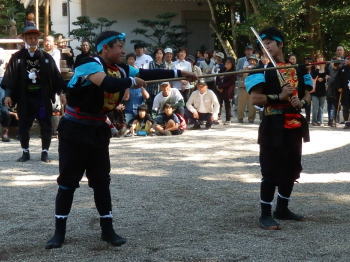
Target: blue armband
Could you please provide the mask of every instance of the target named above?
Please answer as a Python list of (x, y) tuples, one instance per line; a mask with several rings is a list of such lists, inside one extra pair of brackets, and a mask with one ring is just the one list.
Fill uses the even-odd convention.
[(246, 90), (249, 94), (251, 90), (254, 86), (265, 83), (265, 75), (262, 73), (255, 73), (257, 74), (252, 74), (246, 77), (245, 82), (245, 83)]
[(304, 79), (304, 84), (307, 85), (311, 86), (311, 87), (313, 86), (313, 82), (312, 79), (311, 74), (307, 73), (309, 74), (305, 74), (303, 77)]

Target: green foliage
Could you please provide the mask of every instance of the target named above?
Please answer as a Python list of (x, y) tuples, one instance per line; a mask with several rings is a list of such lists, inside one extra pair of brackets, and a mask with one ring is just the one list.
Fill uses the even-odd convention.
[(20, 33), (22, 31), (24, 23), (25, 17), (25, 10), (23, 5), (18, 2), (20, 1), (14, 0), (0, 0), (0, 37), (8, 37), (9, 33), (8, 32), (10, 25), (10, 20), (15, 20), (16, 22), (17, 31)]
[(111, 26), (117, 22), (117, 21), (113, 20), (113, 21), (101, 17), (97, 18), (97, 22), (92, 22), (88, 16), (79, 16), (81, 17), (77, 17), (77, 21), (74, 21), (72, 24), (79, 27), (79, 28), (71, 30), (70, 35), (74, 36), (73, 37), (79, 41), (86, 40), (88, 40), (93, 46), (97, 34), (96, 31), (98, 28), (98, 33), (102, 33), (101, 32), (106, 30)]
[(115, 20), (108, 20), (107, 18), (101, 17), (99, 18), (97, 18), (97, 23), (96, 23), (99, 29), (99, 33), (100, 33), (107, 29), (114, 24), (118, 22)]
[(131, 41), (131, 43), (146, 45), (151, 51), (158, 47), (162, 47), (163, 48), (171, 46), (171, 47), (178, 48), (186, 45), (186, 39), (189, 34), (185, 26), (181, 25), (176, 25), (172, 24), (172, 21), (177, 15), (174, 13), (167, 12), (162, 14), (157, 15), (154, 20), (145, 19), (141, 19), (136, 22), (140, 23), (144, 28), (136, 28), (132, 31), (137, 35), (141, 35), (147, 40), (145, 41), (137, 39)]
[(350, 48), (350, 15), (350, 1), (344, 0), (334, 0), (330, 1), (314, 0), (310, 0), (306, 1), (302, 0), (254, 0), (258, 7), (259, 12), (255, 13), (251, 10), (245, 10), (244, 1), (236, 2), (235, 10), (240, 13), (241, 22), (235, 26), (235, 39), (233, 39), (230, 17), (230, 4), (226, 2), (220, 1), (215, 5), (219, 29), (226, 39), (232, 42), (236, 39), (238, 46), (238, 50), (242, 51), (245, 44), (249, 42), (255, 43), (255, 40), (249, 28), (251, 25), (258, 31), (268, 26), (274, 26), (282, 30), (285, 35), (286, 41), (285, 53), (295, 52), (299, 57), (303, 57), (312, 55), (317, 51), (322, 52), (329, 57), (333, 55), (336, 48), (339, 44), (343, 45), (348, 51)]

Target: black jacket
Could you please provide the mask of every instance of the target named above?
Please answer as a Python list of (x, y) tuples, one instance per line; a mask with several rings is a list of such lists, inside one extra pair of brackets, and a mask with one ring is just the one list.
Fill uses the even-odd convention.
[[(6, 69), (2, 84), (2, 88), (5, 89), (5, 96), (10, 97), (17, 106), (19, 111), (23, 108), (25, 108), (27, 97), (27, 84), (28, 86), (27, 77), (28, 73), (25, 66), (25, 60), (28, 55), (28, 50), (23, 48), (14, 54), (12, 56), (6, 68)], [(64, 88), (64, 82), (60, 73), (58, 70), (54, 60), (49, 54), (41, 50), (37, 50), (40, 62), (40, 70), (39, 74), (41, 91), (41, 97), (48, 112), (52, 112), (52, 105), (55, 101), (55, 94), (60, 94)]]

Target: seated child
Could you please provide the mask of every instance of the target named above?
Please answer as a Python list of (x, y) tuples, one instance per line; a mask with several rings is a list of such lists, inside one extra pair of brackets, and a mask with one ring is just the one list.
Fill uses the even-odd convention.
[(179, 135), (183, 133), (183, 131), (180, 127), (180, 120), (176, 114), (174, 112), (172, 105), (168, 103), (165, 103), (163, 107), (163, 113), (159, 114), (156, 119), (155, 122), (155, 126), (156, 134), (159, 135)]
[(135, 118), (130, 122), (131, 124), (130, 130), (128, 136), (134, 136), (132, 135), (142, 136), (151, 135), (154, 133), (154, 129), (152, 128), (153, 122), (151, 118), (147, 112), (148, 110), (147, 106), (143, 104), (144, 105), (140, 105), (137, 109), (137, 114)]

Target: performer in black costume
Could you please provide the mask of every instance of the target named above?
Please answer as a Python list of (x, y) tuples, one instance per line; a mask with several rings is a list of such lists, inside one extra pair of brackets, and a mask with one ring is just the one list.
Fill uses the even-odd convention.
[(192, 81), (196, 78), (194, 74), (177, 70), (146, 70), (140, 69), (136, 77), (129, 77), (129, 66), (120, 62), (125, 54), (123, 48), (126, 34), (112, 31), (107, 31), (100, 34), (96, 41), (96, 46), (99, 56), (95, 57), (89, 57), (77, 64), (74, 75), (68, 84), (66, 92), (67, 100), (66, 111), (60, 122), (58, 129), (59, 135), (59, 176), (57, 180), (59, 186), (56, 198), (55, 232), (53, 237), (47, 242), (46, 249), (61, 247), (65, 238), (67, 218), (71, 208), (75, 189), (79, 187), (79, 183), (85, 171), (89, 182), (89, 186), (93, 188), (95, 203), (100, 216), (100, 224), (102, 231), (102, 239), (115, 246), (126, 244), (126, 239), (116, 234), (112, 224), (112, 210), (110, 188), (110, 163), (108, 147), (111, 135), (110, 127), (106, 123), (106, 113), (114, 109), (121, 94), (126, 88), (145, 86), (144, 79), (170, 78), (184, 76)]
[[(262, 177), (261, 188), (261, 215), (259, 219), (259, 223), (262, 228), (273, 230), (280, 229), (280, 224), (273, 218), (284, 220), (294, 220), (298, 221), (303, 220), (303, 216), (294, 213), (288, 209), (288, 204), (293, 188), (294, 183), (300, 176), (302, 169), (301, 163), (302, 145), (302, 138), (305, 142), (309, 142), (309, 135), (308, 126), (305, 119), (300, 113), (301, 108), (310, 103), (310, 97), (309, 92), (312, 88), (312, 78), (305, 67), (298, 70), (292, 69), (280, 70), (286, 82), (281, 84), (276, 71), (269, 71), (249, 75), (245, 81), (246, 89), (250, 94), (253, 104), (265, 107), (262, 121), (259, 128), (258, 142), (260, 146), (260, 161)], [(269, 52), (276, 61), (278, 66), (286, 65), (285, 59), (283, 54), (284, 38), (281, 32), (275, 28), (267, 28), (259, 33), (264, 44)], [(278, 188), (278, 192), (277, 205), (272, 217), (271, 211), (276, 187)], [(272, 62), (267, 67), (273, 67)]]
[(26, 46), (14, 54), (7, 65), (2, 85), (5, 90), (5, 105), (9, 107), (16, 104), (19, 118), (19, 133), (20, 141), (23, 151), (23, 155), (16, 161), (25, 162), (30, 159), (29, 146), (29, 131), (33, 123), (34, 119), (38, 120), (40, 127), (42, 146), (41, 160), (48, 163), (48, 151), (51, 143), (52, 129), (51, 119), (52, 115), (52, 105), (55, 101), (55, 94), (60, 94), (64, 88), (64, 82), (53, 58), (47, 53), (42, 51), (38, 47), (40, 32), (33, 26), (28, 26), (24, 28), (22, 36)]

